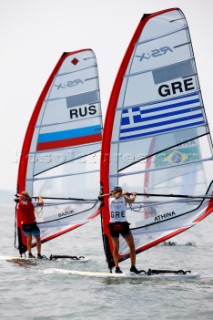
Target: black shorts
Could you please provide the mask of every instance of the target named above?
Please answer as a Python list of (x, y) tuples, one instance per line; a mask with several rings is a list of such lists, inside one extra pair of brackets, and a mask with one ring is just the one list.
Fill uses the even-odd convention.
[(31, 224), (24, 224), (22, 225), (23, 231), (26, 237), (27, 236), (31, 235), (35, 236), (39, 236), (40, 235), (40, 231), (38, 227), (36, 222), (35, 222)]
[(124, 238), (125, 238), (129, 236), (131, 233), (128, 222), (117, 222), (115, 223), (111, 223), (108, 225), (110, 232), (111, 237), (114, 238), (118, 238), (120, 233)]

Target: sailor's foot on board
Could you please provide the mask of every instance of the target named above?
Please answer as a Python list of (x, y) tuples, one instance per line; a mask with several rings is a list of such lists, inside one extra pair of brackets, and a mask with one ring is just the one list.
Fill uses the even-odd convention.
[(123, 273), (121, 269), (118, 267), (115, 268), (115, 273)]
[(31, 253), (29, 253), (28, 256), (28, 258), (35, 258), (35, 256)]
[(132, 273), (139, 274), (140, 272), (141, 271), (137, 271), (139, 270), (134, 266), (131, 266), (130, 271)]

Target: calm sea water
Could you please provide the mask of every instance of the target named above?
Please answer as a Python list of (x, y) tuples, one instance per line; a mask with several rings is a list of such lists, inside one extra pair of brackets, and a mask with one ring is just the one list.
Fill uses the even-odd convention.
[[(57, 254), (82, 255), (88, 258), (88, 262), (58, 262), (44, 261), (25, 263), (21, 265), (1, 260), (0, 265), (0, 318), (5, 320), (9, 319), (36, 320), (53, 320), (70, 319), (75, 320), (86, 319), (115, 320), (120, 319), (125, 320), (140, 319), (138, 320), (152, 319), (165, 320), (163, 319), (180, 320), (184, 319), (203, 320), (213, 320), (213, 251), (212, 244), (213, 216), (210, 216), (198, 225), (187, 232), (173, 239), (178, 244), (174, 246), (166, 246), (160, 245), (137, 256), (137, 266), (142, 269), (155, 268), (167, 268), (184, 269), (201, 274), (201, 278), (195, 280), (181, 281), (165, 280), (107, 279), (91, 278), (62, 274), (46, 274), (46, 272), (58, 268), (80, 270), (107, 271), (102, 245), (100, 223), (99, 217), (88, 224), (70, 233), (43, 245), (42, 250), (44, 255)], [(14, 223), (14, 209), (10, 207), (0, 207), (1, 244), (0, 255), (17, 255), (17, 251), (13, 247)], [(128, 260), (121, 264), (123, 270), (130, 268)], [(185, 246), (188, 241), (194, 242), (196, 246)]]

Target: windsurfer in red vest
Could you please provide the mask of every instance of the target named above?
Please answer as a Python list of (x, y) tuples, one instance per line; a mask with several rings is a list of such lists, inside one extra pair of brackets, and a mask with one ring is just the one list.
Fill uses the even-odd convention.
[(37, 252), (37, 258), (42, 260), (43, 256), (41, 254), (41, 247), (40, 230), (37, 225), (34, 210), (35, 206), (43, 206), (44, 204), (43, 200), (41, 196), (38, 197), (38, 201), (37, 203), (33, 202), (32, 201), (31, 197), (29, 195), (26, 191), (22, 191), (18, 196), (18, 201), (17, 208), (21, 214), (22, 224), (23, 231), (27, 239), (27, 243), (28, 257), (31, 258), (35, 258), (35, 256), (33, 256), (31, 252), (32, 242), (32, 236), (34, 236), (36, 240)]
[(129, 247), (130, 251), (130, 255), (131, 265), (130, 272), (139, 273), (135, 265), (136, 263), (136, 257), (134, 241), (131, 231), (129, 227), (129, 224), (126, 218), (126, 203), (134, 203), (136, 196), (136, 192), (131, 193), (132, 196), (129, 198), (126, 193), (122, 193), (122, 188), (119, 186), (115, 186), (112, 191), (113, 196), (109, 199), (110, 221), (109, 227), (112, 240), (113, 244), (113, 255), (115, 266), (115, 272), (118, 273), (122, 273), (122, 272), (119, 266), (119, 234), (121, 234), (127, 243)]

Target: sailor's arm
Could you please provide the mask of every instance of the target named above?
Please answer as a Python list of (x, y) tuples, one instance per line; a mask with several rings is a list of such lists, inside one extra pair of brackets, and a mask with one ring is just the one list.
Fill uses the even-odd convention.
[(39, 195), (38, 198), (37, 206), (43, 206), (44, 204), (44, 200), (43, 202), (42, 196)]
[(129, 203), (133, 203), (135, 201), (137, 193), (136, 192), (132, 192), (131, 195), (130, 199), (127, 195), (128, 194), (130, 193), (125, 192), (127, 193), (123, 193), (123, 197), (124, 196), (126, 202)]

